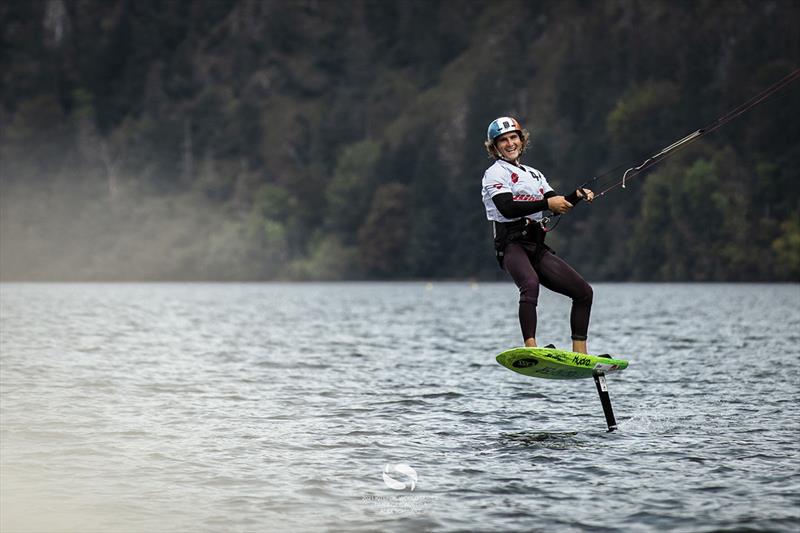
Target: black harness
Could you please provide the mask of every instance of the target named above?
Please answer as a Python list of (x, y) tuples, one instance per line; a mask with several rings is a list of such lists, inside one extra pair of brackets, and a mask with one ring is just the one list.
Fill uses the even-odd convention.
[(501, 269), (504, 269), (503, 262), (506, 247), (511, 243), (516, 243), (522, 246), (531, 256), (534, 268), (538, 267), (542, 257), (550, 248), (544, 242), (546, 233), (539, 223), (527, 218), (505, 223), (493, 220), (494, 242), (496, 257)]

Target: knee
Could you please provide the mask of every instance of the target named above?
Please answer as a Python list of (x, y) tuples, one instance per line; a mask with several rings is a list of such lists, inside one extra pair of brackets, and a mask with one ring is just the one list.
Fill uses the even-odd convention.
[(584, 282), (583, 286), (579, 292), (574, 299), (575, 302), (590, 306), (593, 301), (593, 289), (588, 283)]
[(519, 303), (528, 303), (536, 306), (538, 303), (539, 288), (539, 284), (531, 282), (529, 283), (524, 283), (519, 287), (520, 297)]

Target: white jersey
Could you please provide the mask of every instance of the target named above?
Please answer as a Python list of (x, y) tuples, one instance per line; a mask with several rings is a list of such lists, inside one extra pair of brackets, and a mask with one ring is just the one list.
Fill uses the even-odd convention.
[[(531, 167), (524, 165), (518, 166), (499, 159), (485, 171), (482, 183), (482, 195), (488, 221), (509, 222), (523, 218), (511, 219), (505, 218), (497, 209), (491, 197), (503, 193), (512, 193), (514, 201), (533, 201), (542, 200), (545, 194), (553, 190), (550, 186), (542, 173)], [(543, 211), (525, 217), (538, 222), (543, 218)]]

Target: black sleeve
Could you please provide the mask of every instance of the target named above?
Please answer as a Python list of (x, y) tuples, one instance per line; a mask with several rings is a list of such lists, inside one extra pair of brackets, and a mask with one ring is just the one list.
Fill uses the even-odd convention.
[(578, 190), (576, 190), (571, 193), (564, 198), (573, 205), (573, 206), (579, 202), (583, 199), (582, 197), (578, 196)]
[(544, 199), (535, 201), (514, 201), (512, 193), (501, 193), (491, 197), (499, 212), (506, 218), (512, 219), (521, 217), (543, 211), (548, 209), (547, 199), (552, 196), (555, 196), (555, 193), (551, 191), (546, 194)]

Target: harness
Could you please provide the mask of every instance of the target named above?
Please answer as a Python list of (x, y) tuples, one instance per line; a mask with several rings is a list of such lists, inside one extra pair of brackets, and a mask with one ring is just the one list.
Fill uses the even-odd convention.
[(505, 223), (493, 220), (494, 246), (497, 260), (501, 269), (504, 269), (503, 262), (506, 247), (511, 243), (516, 243), (523, 247), (531, 255), (533, 267), (537, 268), (544, 254), (551, 249), (544, 243), (546, 232), (540, 224), (527, 218)]

